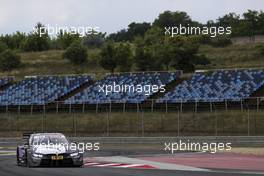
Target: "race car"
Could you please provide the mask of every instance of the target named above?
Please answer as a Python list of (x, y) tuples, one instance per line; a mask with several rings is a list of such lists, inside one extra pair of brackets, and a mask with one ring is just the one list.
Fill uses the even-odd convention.
[(34, 133), (32, 134), (23, 134), (24, 144), (17, 147), (17, 165), (20, 166), (34, 167), (37, 166), (74, 166), (81, 167), (83, 164), (83, 154), (76, 146), (72, 148), (72, 144), (77, 144), (75, 143), (70, 143), (67, 138), (63, 134), (59, 133)]

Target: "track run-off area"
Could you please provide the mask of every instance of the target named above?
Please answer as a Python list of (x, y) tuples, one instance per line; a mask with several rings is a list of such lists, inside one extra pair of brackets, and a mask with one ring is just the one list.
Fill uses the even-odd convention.
[[(68, 168), (62, 167), (54, 167), (50, 168), (44, 167), (29, 168), (25, 167), (20, 167), (16, 165), (15, 147), (19, 143), (20, 139), (10, 138), (0, 139), (0, 175), (3, 176), (15, 175), (28, 176), (46, 175), (65, 176), (88, 176), (86, 175), (93, 176), (129, 176), (133, 175), (152, 176), (175, 176), (179, 175), (195, 176), (210, 175), (215, 176), (228, 175), (264, 175), (263, 162), (264, 164), (264, 156), (262, 153), (258, 154), (226, 152), (224, 153), (219, 152), (214, 154), (206, 152), (179, 152), (172, 154), (165, 152), (159, 140), (152, 138), (141, 139), (136, 140), (136, 138), (125, 138), (125, 141), (120, 138), (89, 138), (89, 141), (99, 141), (101, 144), (101, 149), (98, 151), (85, 152), (84, 157), (84, 166), (81, 168), (76, 168), (72, 167)], [(257, 148), (262, 144), (252, 139), (251, 143), (254, 143)], [(86, 139), (84, 138), (79, 138), (79, 141)], [(249, 138), (243, 142), (249, 141)]]

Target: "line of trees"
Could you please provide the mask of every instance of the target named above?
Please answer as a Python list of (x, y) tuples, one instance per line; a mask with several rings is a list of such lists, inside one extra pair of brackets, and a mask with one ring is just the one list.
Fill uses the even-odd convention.
[[(177, 26), (180, 24), (194, 26), (215, 26), (232, 27), (232, 37), (237, 36), (252, 36), (260, 34), (264, 34), (264, 13), (260, 11), (249, 10), (241, 15), (230, 13), (219, 18), (215, 21), (208, 21), (205, 25), (191, 19), (189, 15), (185, 12), (176, 12), (166, 11), (162, 13), (155, 19), (153, 23), (132, 23), (128, 25), (128, 28), (106, 36), (106, 33), (92, 34), (82, 37), (78, 34), (65, 33), (61, 32), (54, 37), (49, 36), (40, 22), (35, 26), (35, 30), (27, 34), (19, 32), (0, 36), (0, 52), (6, 52), (15, 56), (18, 63), (20, 60), (12, 50), (17, 51), (31, 52), (38, 51), (43, 51), (53, 49), (60, 49), (65, 51), (62, 57), (69, 60), (73, 65), (80, 66), (87, 62), (87, 48), (99, 48), (101, 52), (98, 58), (98, 64), (105, 69), (112, 72), (117, 71), (125, 71), (136, 70), (140, 71), (157, 70), (181, 69), (187, 72), (193, 71), (196, 65), (205, 65), (210, 63), (208, 58), (203, 55), (199, 55), (198, 52), (200, 45), (207, 44), (217, 47), (223, 47), (231, 44), (230, 36), (219, 36), (213, 39), (205, 35), (180, 36), (172, 38), (164, 35), (164, 26)], [(4, 62), (2, 58), (0, 61), (0, 67)], [(11, 58), (6, 56), (0, 56), (3, 58)], [(13, 63), (8, 70), (11, 70)], [(20, 63), (15, 65), (21, 65)]]

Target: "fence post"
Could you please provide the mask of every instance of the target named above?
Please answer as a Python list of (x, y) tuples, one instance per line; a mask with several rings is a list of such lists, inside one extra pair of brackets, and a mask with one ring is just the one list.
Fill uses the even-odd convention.
[(248, 119), (247, 117), (248, 121), (247, 119), (248, 122), (247, 127), (247, 135), (250, 136), (250, 115), (249, 108), (246, 110), (248, 111), (247, 114)]
[(110, 114), (112, 111), (112, 106), (111, 101), (110, 99), (109, 110)]
[(180, 112), (182, 113), (183, 107), (183, 103), (181, 98)]
[(107, 122), (107, 130), (106, 128), (107, 132), (107, 136), (108, 138), (110, 134), (110, 130), (109, 123), (110, 125), (109, 118), (109, 112), (107, 112), (107, 120), (106, 118)]
[(6, 104), (6, 115), (8, 113), (9, 109), (8, 108), (8, 104)]
[(259, 102), (259, 97), (257, 97), (257, 112), (259, 112), (259, 104), (260, 100)]
[(144, 137), (144, 112), (142, 110), (141, 115), (141, 127), (142, 133), (142, 137)]
[(180, 112), (178, 108), (178, 121), (177, 125), (178, 127), (177, 126), (178, 138), (180, 135)]
[(227, 112), (227, 99), (225, 99), (225, 109)]
[(77, 134), (77, 128), (76, 130), (77, 126), (76, 128), (76, 122), (75, 111), (73, 111), (72, 115), (73, 113), (73, 123), (74, 135), (76, 138)]
[(56, 101), (56, 114), (58, 114), (58, 112), (59, 106), (58, 108), (59, 104), (58, 106), (58, 101)]
[(20, 117), (20, 103), (18, 106), (18, 114)]
[(126, 109), (125, 100), (123, 103), (123, 113), (125, 113), (125, 107)]
[(195, 116), (197, 113), (197, 100), (195, 100)]
[(218, 118), (216, 112), (216, 107), (214, 112), (215, 116), (215, 136), (218, 136)]
[(31, 104), (31, 117), (33, 114), (33, 104)]
[(82, 113), (85, 113), (85, 103), (83, 101), (82, 108)]
[(98, 112), (98, 101), (96, 101), (96, 115)]
[(241, 111), (243, 111), (243, 99), (241, 99)]
[(212, 114), (212, 103), (210, 99), (210, 111)]
[(72, 106), (71, 108), (72, 105), (70, 101), (69, 108), (69, 112), (71, 115), (72, 109), (71, 111)]
[(139, 127), (140, 129), (139, 124), (140, 126), (139, 117), (139, 112), (138, 101), (137, 103), (137, 136), (139, 136)]
[(42, 132), (47, 131), (45, 130), (46, 126), (46, 113), (45, 102), (43, 105), (43, 110), (42, 123)]
[(44, 130), (44, 113), (43, 111), (42, 118), (42, 124), (41, 122), (42, 126), (42, 129), (41, 130), (43, 134)]
[(166, 101), (166, 111), (165, 109), (166, 115), (168, 113), (168, 109), (167, 98)]
[(152, 101), (151, 104), (151, 112), (153, 112), (154, 104), (153, 98), (151, 101)]

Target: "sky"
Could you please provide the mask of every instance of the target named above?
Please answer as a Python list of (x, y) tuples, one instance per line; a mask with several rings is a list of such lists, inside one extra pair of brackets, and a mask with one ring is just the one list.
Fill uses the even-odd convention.
[(264, 0), (0, 0), (0, 34), (9, 34), (16, 31), (29, 32), (39, 22), (45, 25), (66, 27), (64, 26), (85, 27), (99, 27), (101, 32), (113, 33), (122, 29), (126, 28), (129, 23), (134, 22), (153, 22), (156, 17), (165, 10), (176, 11), (186, 11), (191, 17), (194, 20), (204, 23), (209, 20), (215, 20), (219, 17), (231, 12), (235, 12), (241, 14), (249, 9), (258, 10), (264, 10)]

